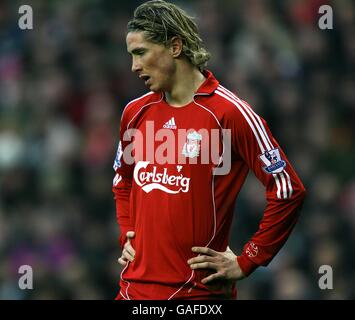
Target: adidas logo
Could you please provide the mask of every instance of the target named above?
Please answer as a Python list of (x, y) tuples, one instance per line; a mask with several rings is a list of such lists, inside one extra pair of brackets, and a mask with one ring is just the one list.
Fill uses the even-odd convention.
[(176, 129), (177, 127), (175, 123), (175, 120), (173, 116), (170, 120), (163, 125), (163, 128), (168, 129)]

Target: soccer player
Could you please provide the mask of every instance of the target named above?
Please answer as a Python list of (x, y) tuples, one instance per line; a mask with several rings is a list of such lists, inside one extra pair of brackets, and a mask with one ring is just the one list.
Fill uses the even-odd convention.
[[(175, 5), (161, 0), (154, 0), (142, 4), (135, 10), (133, 19), (129, 22), (126, 40), (128, 53), (132, 55), (132, 69), (151, 91), (127, 104), (123, 112), (120, 127), (120, 141), (114, 165), (116, 174), (113, 181), (113, 189), (116, 205), (117, 218), (121, 233), (120, 244), (123, 250), (119, 261), (124, 267), (121, 273), (120, 290), (116, 299), (236, 299), (236, 281), (248, 276), (259, 266), (267, 266), (284, 244), (296, 223), (305, 194), (304, 187), (264, 120), (244, 101), (220, 84), (210, 71), (205, 68), (210, 54), (203, 48), (196, 24), (184, 11)], [(228, 246), (235, 202), (250, 169), (265, 187), (266, 207), (257, 231), (245, 245), (240, 255), (236, 256)]]

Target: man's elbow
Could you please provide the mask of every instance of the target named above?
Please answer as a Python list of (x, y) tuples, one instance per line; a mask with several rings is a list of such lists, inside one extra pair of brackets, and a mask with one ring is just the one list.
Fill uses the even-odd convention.
[(300, 192), (299, 191), (300, 195), (299, 195), (302, 200), (303, 200), (305, 199), (307, 195), (307, 191), (303, 185), (301, 185)]
[(296, 189), (293, 195), (294, 200), (295, 200), (301, 205), (302, 205), (307, 195), (307, 191), (303, 185), (304, 184), (300, 183), (299, 187)]

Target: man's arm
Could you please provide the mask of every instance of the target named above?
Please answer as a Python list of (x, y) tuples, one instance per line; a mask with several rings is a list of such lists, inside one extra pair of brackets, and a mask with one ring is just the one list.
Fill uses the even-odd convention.
[(253, 112), (249, 106), (243, 101), (231, 98), (236, 104), (227, 115), (225, 124), (232, 132), (232, 147), (236, 157), (250, 168), (265, 187), (265, 195), (267, 204), (257, 232), (251, 238), (244, 247), (240, 256), (234, 255), (232, 251), (218, 252), (209, 248), (199, 247), (192, 248), (193, 252), (201, 254), (197, 257), (193, 258), (187, 261), (192, 269), (209, 268), (217, 271), (201, 281), (205, 283), (218, 279), (224, 279), (233, 281), (241, 279), (251, 273), (260, 265), (266, 266), (283, 246), (295, 225), (305, 196), (305, 189), (297, 175), (277, 142), (273, 137), (265, 121)]
[(126, 163), (123, 153), (127, 145), (127, 141), (125, 141), (124, 137), (124, 133), (126, 129), (125, 113), (124, 112), (121, 119), (120, 130), (120, 140), (117, 151), (113, 166), (115, 172), (115, 176), (113, 180), (112, 191), (114, 195), (116, 210), (116, 216), (117, 220), (120, 230), (119, 242), (122, 250), (127, 240), (127, 232), (134, 231), (134, 226), (130, 214), (130, 196), (132, 185), (132, 164)]
[(116, 209), (116, 216), (120, 231), (119, 242), (122, 249), (127, 239), (127, 232), (134, 230), (131, 221), (130, 217), (129, 202), (131, 187), (132, 182), (128, 179), (124, 179), (119, 173), (116, 173), (113, 183), (112, 190), (114, 194), (115, 203)]
[(305, 195), (305, 188), (288, 160), (285, 154), (271, 133), (264, 119), (255, 114), (253, 110), (243, 101), (239, 100), (239, 105), (244, 114), (241, 112), (235, 114), (234, 123), (232, 127), (233, 146), (237, 155), (241, 157), (265, 187), (265, 195), (267, 204), (265, 209), (257, 231), (245, 245), (241, 254), (237, 260), (244, 274), (247, 276), (260, 265), (266, 266), (273, 258), (285, 243), (296, 223), (298, 219), (299, 214)]
[(126, 265), (127, 261), (133, 261), (135, 255), (135, 251), (131, 243), (131, 239), (134, 238), (135, 234), (132, 224), (129, 212), (129, 202), (131, 187), (131, 182), (129, 179), (123, 180), (122, 176), (117, 172), (113, 182), (113, 186), (112, 188), (116, 205), (116, 215), (120, 230), (119, 242), (122, 249), (122, 254), (118, 261), (121, 265)]

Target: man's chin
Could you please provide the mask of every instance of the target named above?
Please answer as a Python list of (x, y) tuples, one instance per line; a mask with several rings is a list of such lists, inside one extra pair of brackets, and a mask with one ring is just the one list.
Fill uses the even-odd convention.
[(163, 90), (160, 88), (159, 88), (152, 86), (147, 86), (148, 89), (153, 92), (158, 93), (162, 92)]

